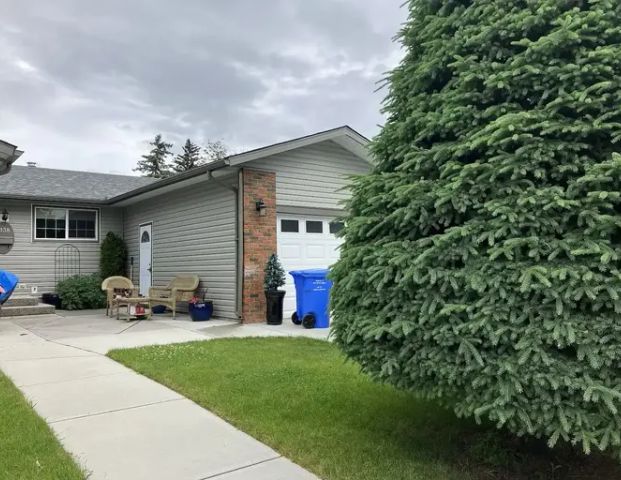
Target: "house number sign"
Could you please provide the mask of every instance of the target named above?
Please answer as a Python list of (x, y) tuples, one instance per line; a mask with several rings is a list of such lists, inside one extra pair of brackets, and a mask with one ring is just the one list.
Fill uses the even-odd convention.
[(14, 233), (11, 225), (7, 222), (2, 221), (0, 224), (0, 254), (7, 254), (12, 248), (14, 244)]

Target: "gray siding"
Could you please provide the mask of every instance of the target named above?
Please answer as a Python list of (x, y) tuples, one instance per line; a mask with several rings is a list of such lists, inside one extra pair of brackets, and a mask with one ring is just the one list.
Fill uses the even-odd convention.
[(276, 172), (276, 178), (277, 202), (278, 206), (308, 207), (330, 209), (343, 209), (341, 202), (349, 197), (347, 190), (342, 190), (348, 183), (348, 176), (355, 174), (363, 174), (369, 172), (370, 165), (332, 141), (327, 141), (318, 144), (265, 158), (256, 160), (248, 164), (248, 168), (267, 170)]
[(153, 254), (153, 286), (164, 286), (177, 274), (189, 273), (200, 275), (201, 287), (206, 289), (207, 298), (214, 301), (214, 316), (237, 319), (235, 310), (236, 254), (236, 194), (214, 181), (205, 181), (180, 191), (168, 193), (127, 207), (125, 211), (124, 233), (130, 256), (134, 257), (133, 275), (134, 283), (139, 284), (139, 225), (152, 222)]
[[(33, 203), (24, 201), (0, 200), (0, 208), (9, 210), (10, 222), (15, 234), (15, 244), (12, 250), (6, 255), (0, 255), (0, 268), (14, 272), (19, 276), (21, 283), (38, 286), (39, 293), (52, 292), (55, 288), (55, 252), (58, 247), (64, 244), (71, 244), (77, 247), (80, 252), (80, 272), (84, 274), (95, 273), (99, 270), (100, 247), (100, 241), (110, 230), (122, 236), (122, 209), (99, 208), (99, 242), (57, 240), (38, 241), (32, 239), (32, 222), (31, 213)], [(84, 205), (37, 203), (34, 205), (43, 206), (54, 205), (66, 207), (87, 208), (95, 208)]]

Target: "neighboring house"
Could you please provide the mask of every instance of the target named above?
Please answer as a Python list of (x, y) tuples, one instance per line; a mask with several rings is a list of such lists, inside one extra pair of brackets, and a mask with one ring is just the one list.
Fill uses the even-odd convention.
[(8, 174), (11, 169), (13, 163), (22, 155), (23, 151), (18, 150), (16, 146), (0, 139), (0, 175)]
[[(14, 166), (10, 174), (0, 177), (0, 211), (6, 210), (15, 235), (15, 244), (8, 254), (0, 255), (0, 268), (14, 271), (26, 285), (37, 287), (39, 293), (53, 291), (60, 270), (72, 271), (79, 251), (79, 269), (81, 274), (97, 272), (100, 242), (109, 230), (124, 237), (129, 251), (128, 274), (146, 295), (151, 285), (164, 285), (177, 273), (197, 273), (218, 316), (252, 322), (265, 321), (263, 269), (270, 254), (277, 251), (286, 270), (329, 266), (337, 259), (339, 240), (334, 234), (343, 226), (338, 220), (348, 193), (345, 188), (351, 175), (366, 173), (370, 167), (367, 139), (346, 126), (235, 155), (156, 182), (148, 178)], [(295, 309), (295, 292), (289, 277), (285, 309), (288, 314)]]

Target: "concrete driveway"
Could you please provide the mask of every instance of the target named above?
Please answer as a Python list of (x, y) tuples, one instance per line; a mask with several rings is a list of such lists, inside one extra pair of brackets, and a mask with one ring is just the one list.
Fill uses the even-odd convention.
[(81, 312), (59, 312), (53, 315), (42, 315), (27, 317), (7, 317), (1, 321), (10, 322), (25, 329), (42, 338), (63, 345), (72, 346), (89, 351), (104, 354), (113, 349), (186, 342), (228, 337), (303, 336), (320, 339), (327, 339), (329, 331), (324, 329), (307, 330), (288, 321), (279, 326), (270, 326), (265, 324), (243, 325), (236, 321), (215, 319), (205, 322), (192, 322), (188, 315), (178, 314), (176, 319), (172, 319), (170, 314), (154, 315), (152, 320), (126, 322), (108, 318), (103, 310)]
[(67, 450), (72, 453), (90, 475), (89, 479), (101, 480), (148, 479), (200, 480), (205, 479), (236, 480), (318, 480), (315, 476), (281, 456), (275, 451), (238, 430), (213, 414), (173, 391), (103, 356), (109, 349), (202, 340), (225, 337), (301, 335), (326, 338), (326, 331), (306, 331), (295, 326), (269, 327), (265, 325), (245, 326), (230, 321), (214, 320), (204, 324), (193, 323), (184, 317), (174, 320), (164, 317), (157, 320), (127, 323), (109, 319), (100, 312), (0, 319), (0, 366), (33, 404), (35, 409), (50, 425)]

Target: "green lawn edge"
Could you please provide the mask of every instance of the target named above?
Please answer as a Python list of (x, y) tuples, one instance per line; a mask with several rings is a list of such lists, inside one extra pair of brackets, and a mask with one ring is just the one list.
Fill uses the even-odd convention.
[(82, 469), (78, 466), (71, 455), (64, 450), (61, 444), (45, 421), (36, 413), (28, 402), (7, 376), (0, 372), (0, 480), (6, 480), (84, 480), (86, 476)]
[(480, 427), (470, 421), (457, 419), (452, 412), (385, 385), (376, 384), (360, 372), (357, 366), (347, 361), (334, 345), (325, 341), (302, 338), (248, 338), (244, 339), (223, 339), (110, 351), (108, 356), (191, 399), (325, 480), (444, 480), (603, 479), (621, 478), (617, 463), (602, 457), (576, 457), (572, 451), (549, 452), (525, 443), (491, 427)]

